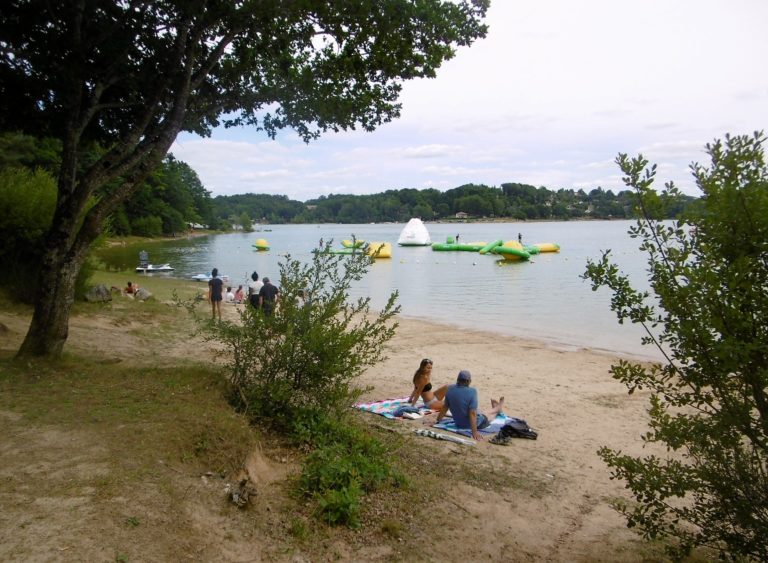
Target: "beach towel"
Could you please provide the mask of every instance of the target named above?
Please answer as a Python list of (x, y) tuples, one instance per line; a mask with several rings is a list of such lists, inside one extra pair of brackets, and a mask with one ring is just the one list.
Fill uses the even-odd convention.
[[(376, 414), (392, 419), (399, 418), (395, 415), (399, 409), (401, 413), (410, 409), (406, 407), (410, 407), (409, 396), (378, 401), (370, 402), (363, 402), (353, 405), (353, 408)], [(419, 398), (415, 406), (419, 414), (423, 415), (432, 412), (429, 408), (425, 407), (421, 398)]]
[[(503, 413), (499, 413), (493, 421), (491, 421), (490, 425), (478, 431), (482, 434), (496, 434), (509, 420), (517, 420), (509, 417)], [(434, 425), (433, 428), (440, 429), (471, 437), (472, 434), (470, 429), (461, 429), (457, 427), (453, 419), (454, 418), (446, 417), (440, 422)]]
[(474, 440), (462, 438), (445, 434), (437, 433), (432, 430), (428, 429), (417, 429), (413, 431), (418, 435), (428, 437), (439, 440), (443, 440), (461, 444), (474, 446), (477, 443)]

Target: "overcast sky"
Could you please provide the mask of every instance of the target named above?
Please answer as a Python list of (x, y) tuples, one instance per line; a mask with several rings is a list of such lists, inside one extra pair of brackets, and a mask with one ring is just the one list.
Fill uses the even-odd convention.
[(469, 182), (497, 186), (505, 182), (521, 182), (554, 189), (624, 189), (614, 160), (619, 152), (640, 153), (659, 165), (658, 186), (671, 179), (686, 193), (698, 195), (689, 172), (690, 162), (708, 163), (703, 145), (727, 133), (742, 134), (768, 129), (768, 0), (493, 0), (487, 19), (489, 36), (462, 50), (439, 69), (437, 79), (406, 82), (401, 98), (402, 117), (371, 132), (330, 133), (306, 146), (292, 131), (282, 131), (274, 141), (250, 129), (216, 130), (211, 139), (181, 134), (171, 152), (194, 168), (213, 196), (249, 193), (281, 194), (300, 201), (330, 194), (368, 194), (390, 189), (434, 187), (443, 191)]

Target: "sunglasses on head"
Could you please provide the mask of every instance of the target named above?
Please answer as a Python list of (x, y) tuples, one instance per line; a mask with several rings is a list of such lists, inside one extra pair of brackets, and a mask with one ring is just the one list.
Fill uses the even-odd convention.
[(433, 361), (430, 359), (424, 359), (420, 362), (424, 365), (428, 364), (431, 365), (433, 364)]

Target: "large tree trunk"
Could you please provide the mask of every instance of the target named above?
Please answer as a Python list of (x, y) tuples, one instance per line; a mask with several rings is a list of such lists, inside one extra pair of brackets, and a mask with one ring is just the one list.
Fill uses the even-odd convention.
[(75, 283), (84, 259), (51, 249), (45, 254), (38, 279), (34, 312), (31, 323), (25, 338), (18, 352), (18, 357), (40, 357), (45, 356), (54, 357), (59, 356), (68, 337), (69, 314), (74, 300)]

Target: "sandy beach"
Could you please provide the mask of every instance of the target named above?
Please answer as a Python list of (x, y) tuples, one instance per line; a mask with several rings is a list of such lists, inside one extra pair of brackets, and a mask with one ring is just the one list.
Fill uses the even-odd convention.
[[(356, 413), (363, 422), (399, 432), (425, 455), (425, 463), (457, 467), (454, 461), (480, 468), (489, 476), (487, 483), (462, 478), (461, 474), (447, 472), (438, 509), (422, 522), (409, 522), (403, 534), (408, 538), (403, 547), (419, 546), (406, 559), (416, 561), (636, 561), (660, 558), (659, 546), (651, 548), (626, 528), (624, 520), (608, 504), (625, 493), (622, 484), (609, 479), (609, 471), (595, 453), (603, 444), (634, 454), (642, 451), (641, 433), (646, 430), (647, 393), (630, 394), (608, 374), (613, 356), (588, 350), (560, 350), (542, 343), (400, 317), (397, 335), (386, 347), (388, 359), (364, 373), (359, 384), (373, 388), (363, 396), (364, 401), (407, 396), (411, 390), (411, 378), (422, 357), (434, 360), (432, 381), (435, 386), (454, 382), (460, 369), (471, 370), (482, 408), (489, 408), (491, 398), (506, 397), (506, 414), (525, 419), (540, 434), (537, 441), (517, 439), (507, 446), (496, 446), (485, 440), (472, 447), (414, 435), (412, 430), (424, 427), (423, 420), (391, 421), (371, 413)], [(98, 339), (103, 357), (170, 365), (181, 358), (221, 361), (221, 355), (195, 339), (181, 338), (159, 343), (143, 339), (140, 323), (117, 324), (107, 315), (73, 315), (67, 349), (72, 354), (92, 355), (92, 342)], [(340, 560), (389, 561), (400, 554), (390, 546), (371, 546), (362, 551), (339, 545)], [(29, 320), (25, 315), (2, 313), (0, 319), (7, 328), (1, 347), (9, 351), (18, 348)], [(226, 316), (236, 319), (236, 306), (224, 306)], [(140, 359), (134, 357), (137, 349), (145, 351)], [(105, 338), (105, 330), (115, 337)]]
[[(608, 469), (595, 453), (602, 444), (637, 454), (642, 450), (641, 434), (646, 428), (647, 395), (643, 393), (627, 394), (626, 389), (610, 377), (609, 370), (614, 357), (588, 350), (562, 351), (537, 341), (528, 341), (485, 332), (473, 332), (411, 319), (401, 319), (399, 331), (389, 346), (389, 359), (367, 372), (361, 381), (375, 388), (364, 399), (373, 400), (409, 395), (411, 376), (423, 357), (434, 360), (432, 384), (454, 383), (460, 369), (470, 369), (483, 408), (490, 408), (490, 398), (506, 397), (506, 414), (524, 419), (540, 434), (536, 441), (517, 439), (508, 446), (491, 445), (487, 440), (472, 448), (421, 438), (415, 438), (450, 455), (470, 456), (489, 466), (520, 475), (528, 484), (510, 494), (500, 496), (457, 482), (446, 483), (446, 495), (467, 513), (455, 520), (456, 514), (438, 514), (423, 532), (425, 544), (430, 545), (439, 560), (469, 560), (474, 552), (478, 558), (499, 560), (594, 561), (640, 560), (644, 547), (608, 503), (625, 492), (621, 484), (610, 480)], [(421, 421), (408, 421), (401, 424), (418, 427)]]

